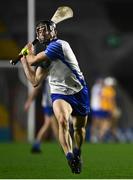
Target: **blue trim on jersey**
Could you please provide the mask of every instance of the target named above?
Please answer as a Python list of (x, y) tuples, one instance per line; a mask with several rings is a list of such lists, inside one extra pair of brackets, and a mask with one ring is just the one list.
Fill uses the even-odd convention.
[(89, 114), (90, 110), (90, 106), (88, 90), (87, 86), (84, 86), (84, 88), (82, 90), (75, 94), (71, 95), (55, 94), (51, 94), (52, 102), (53, 102), (58, 99), (63, 99), (69, 103), (72, 107), (73, 110), (72, 115), (77, 116), (85, 116)]
[(63, 53), (61, 44), (55, 41), (52, 41), (47, 47), (45, 51), (45, 53), (48, 57), (49, 59), (53, 60), (53, 61), (57, 59), (62, 59), (60, 60), (64, 59), (64, 54)]
[(85, 84), (87, 83), (83, 80), (85, 79), (80, 78), (79, 75), (75, 69), (72, 69), (72, 68), (68, 62), (66, 61), (63, 53), (62, 46), (59, 42), (55, 41), (52, 41), (47, 47), (45, 51), (45, 53), (48, 57), (50, 59), (54, 61), (54, 60), (59, 59), (71, 70), (73, 74), (75, 74), (76, 77), (83, 86), (87, 85)]
[(54, 114), (53, 109), (51, 106), (46, 106), (48, 107), (43, 107), (43, 111), (44, 115), (51, 116)]

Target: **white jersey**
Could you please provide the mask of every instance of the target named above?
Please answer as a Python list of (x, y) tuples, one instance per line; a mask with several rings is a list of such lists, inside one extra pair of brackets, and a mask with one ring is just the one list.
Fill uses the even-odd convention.
[(92, 110), (97, 110), (101, 109), (101, 92), (102, 88), (101, 84), (96, 84), (92, 87), (91, 92), (91, 106)]
[(42, 106), (45, 107), (52, 107), (52, 102), (51, 98), (50, 89), (48, 81), (48, 78), (47, 78), (44, 85), (43, 89), (42, 100)]
[(51, 91), (51, 93), (54, 93), (68, 95), (74, 94), (78, 92), (82, 89), (85, 84), (84, 78), (82, 72), (81, 72), (76, 58), (70, 46), (66, 41), (58, 39), (51, 41), (50, 43), (47, 47), (45, 51), (45, 53), (51, 61), (49, 78), (49, 82)]

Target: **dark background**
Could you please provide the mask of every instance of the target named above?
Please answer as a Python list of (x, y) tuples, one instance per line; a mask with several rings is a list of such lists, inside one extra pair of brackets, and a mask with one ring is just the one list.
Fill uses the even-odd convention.
[[(133, 2), (128, 0), (83, 0), (85, 1), (79, 0), (64, 1), (62, 0), (36, 0), (36, 21), (43, 19), (50, 19), (57, 8), (62, 5), (68, 5), (73, 9), (74, 13), (74, 18), (67, 20), (63, 22), (58, 25), (58, 36), (61, 38), (69, 41), (77, 57), (83, 71), (89, 82), (92, 83), (94, 78), (100, 75), (106, 75), (111, 74), (117, 77), (122, 86), (124, 86), (132, 96), (133, 89), (131, 81), (132, 75), (132, 65), (133, 31), (133, 25), (132, 21), (133, 17)], [(19, 48), (22, 48), (27, 42), (27, 0), (19, 0), (5, 1), (2, 0), (0, 10), (0, 20), (6, 25), (7, 31), (4, 36), (7, 38), (11, 38), (16, 41)]]
[[(58, 34), (59, 38), (67, 40), (70, 44), (76, 55), (81, 68), (90, 87), (90, 89), (93, 84), (95, 79), (100, 76), (114, 76), (117, 80), (120, 87), (120, 94), (123, 97), (121, 103), (123, 105), (124, 113), (122, 122), (124, 122), (124, 126), (133, 126), (132, 120), (133, 90), (133, 70), (132, 72), (133, 64), (133, 0), (81, 0), (36, 0), (36, 21), (43, 19), (50, 19), (54, 13), (57, 7), (64, 5), (70, 6), (74, 12), (74, 17), (61, 23), (57, 26), (58, 30)], [(9, 39), (15, 42), (19, 51), (27, 42), (27, 0), (13, 0), (11, 1), (1, 0), (0, 13), (0, 19), (1, 23), (6, 29), (4, 33), (0, 31), (0, 41)], [(11, 59), (11, 52), (7, 45), (6, 47), (6, 56), (1, 50), (0, 55), (1, 59)]]

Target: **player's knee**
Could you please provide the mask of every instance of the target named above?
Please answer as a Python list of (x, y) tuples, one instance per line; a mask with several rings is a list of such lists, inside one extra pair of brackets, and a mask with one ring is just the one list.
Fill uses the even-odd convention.
[(85, 132), (85, 127), (83, 126), (75, 126), (74, 129), (74, 131), (79, 132)]
[(67, 127), (68, 129), (68, 121), (66, 117), (64, 116), (66, 115), (60, 115), (58, 119), (59, 125), (61, 127), (66, 129)]
[(86, 134), (86, 130), (84, 126), (81, 131), (82, 131), (82, 134)]

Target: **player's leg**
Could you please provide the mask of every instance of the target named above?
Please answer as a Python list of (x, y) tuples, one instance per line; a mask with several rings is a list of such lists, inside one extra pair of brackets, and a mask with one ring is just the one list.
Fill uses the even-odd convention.
[(77, 163), (77, 170), (79, 174), (81, 171), (81, 148), (83, 143), (85, 139), (86, 131), (87, 118), (89, 117), (85, 116), (76, 116), (78, 117), (74, 118), (73, 122), (74, 134), (74, 146), (73, 151), (75, 159)]
[(104, 138), (106, 134), (110, 129), (111, 125), (111, 119), (108, 117), (107, 117), (103, 119), (102, 122), (101, 127), (99, 131), (99, 139), (101, 142), (104, 141)]
[(51, 121), (52, 121), (51, 117), (52, 116), (44, 115), (44, 122), (42, 126), (37, 135), (36, 139), (37, 141), (41, 141), (43, 136), (45, 136), (46, 131), (47, 132), (50, 127)]
[(69, 132), (69, 121), (72, 111), (71, 105), (65, 101), (61, 99), (58, 99), (53, 102), (53, 108), (56, 118), (58, 122), (59, 130), (59, 141), (65, 154), (68, 161), (68, 163), (73, 173), (75, 172), (75, 164), (72, 147), (72, 139)]
[(45, 135), (49, 128), (51, 123), (51, 117), (47, 115), (44, 115), (44, 121), (42, 126), (38, 132), (34, 143), (32, 147), (32, 152), (41, 152), (40, 145), (41, 145), (41, 141), (44, 135)]
[(93, 143), (97, 143), (98, 141), (98, 135), (99, 125), (99, 121), (100, 121), (98, 117), (92, 116), (92, 122), (91, 127), (90, 138), (90, 142)]
[(101, 126), (101, 123), (103, 122), (101, 122), (103, 118), (102, 117), (102, 111), (100, 109), (94, 110), (92, 108), (92, 111), (91, 116), (92, 114), (91, 118), (92, 116), (91, 132), (90, 142), (95, 143), (97, 143), (99, 140), (99, 130)]
[(110, 129), (112, 137), (113, 137), (113, 140), (118, 141), (119, 141), (118, 134), (117, 136), (118, 127), (118, 123), (120, 119), (121, 114), (121, 110), (120, 109), (116, 107), (112, 113), (111, 124), (111, 129)]
[(78, 116), (76, 119), (75, 117), (73, 122), (74, 132), (74, 137), (75, 147), (79, 149), (80, 149), (83, 142), (84, 142), (86, 133), (86, 129), (84, 128), (86, 128), (87, 120), (87, 116), (83, 117), (85, 116), (81, 117), (83, 116)]
[(60, 99), (53, 101), (53, 108), (56, 118), (58, 122), (59, 130), (59, 141), (63, 149), (65, 154), (69, 153), (67, 152), (72, 152), (71, 139), (69, 132), (69, 120), (72, 110), (71, 106), (70, 105), (70, 104), (65, 101), (61, 99)]
[(56, 119), (53, 114), (51, 117), (51, 126), (54, 136), (56, 139), (57, 141), (58, 139), (59, 134), (58, 131), (58, 124)]

